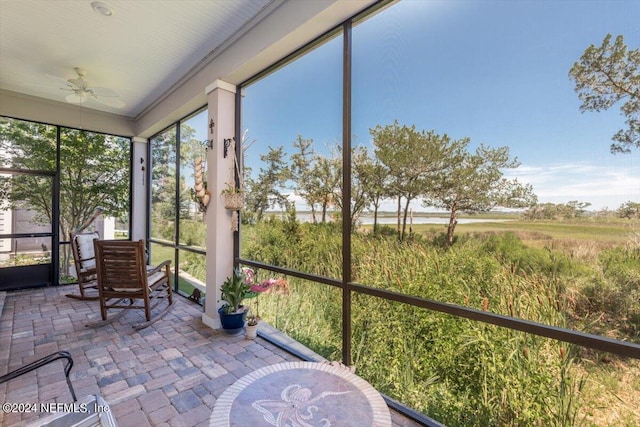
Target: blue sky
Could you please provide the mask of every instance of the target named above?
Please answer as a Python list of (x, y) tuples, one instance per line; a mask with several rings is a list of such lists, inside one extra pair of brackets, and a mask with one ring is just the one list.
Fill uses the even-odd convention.
[[(612, 135), (625, 124), (617, 106), (606, 112), (579, 112), (580, 103), (567, 72), (590, 44), (600, 45), (606, 34), (623, 35), (628, 48), (640, 49), (640, 1), (611, 0), (607, 1), (457, 1), (403, 0), (353, 28), (353, 144), (370, 145), (369, 129), (379, 124), (386, 125), (394, 121), (458, 138), (470, 137), (472, 149), (480, 143), (494, 147), (507, 145), (522, 164), (517, 170), (504, 171), (507, 176), (532, 184), (540, 202), (563, 203), (573, 200), (592, 203), (592, 209), (615, 209), (628, 200), (640, 202), (640, 152), (614, 155), (609, 152)], [(256, 140), (249, 152), (254, 173), (261, 167), (255, 160), (271, 146), (283, 146), (290, 155), (293, 151), (292, 144), (298, 134), (314, 139), (316, 150), (326, 153), (327, 147), (340, 141), (342, 132), (342, 41), (339, 37), (247, 88), (244, 103), (243, 128), (248, 130), (249, 140)], [(412, 207), (420, 210), (420, 202), (415, 202)]]

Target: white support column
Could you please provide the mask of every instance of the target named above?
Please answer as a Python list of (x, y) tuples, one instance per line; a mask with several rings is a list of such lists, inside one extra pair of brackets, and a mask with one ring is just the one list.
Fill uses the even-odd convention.
[(133, 179), (132, 192), (132, 214), (130, 219), (131, 223), (132, 233), (131, 240), (135, 240), (146, 239), (147, 209), (147, 188), (148, 184), (147, 179), (148, 166), (147, 151), (148, 140), (145, 138), (133, 137), (133, 154), (132, 175)]
[(216, 329), (221, 327), (217, 310), (220, 305), (219, 301), (221, 296), (220, 287), (224, 280), (232, 274), (233, 266), (233, 232), (231, 228), (231, 212), (225, 209), (220, 195), (225, 185), (232, 177), (233, 166), (232, 145), (229, 149), (228, 157), (223, 157), (224, 139), (233, 138), (235, 133), (235, 100), (236, 86), (220, 80), (216, 80), (205, 89), (208, 97), (208, 137), (213, 143), (213, 148), (207, 151), (207, 187), (211, 195), (205, 218), (207, 224), (206, 287), (206, 310), (202, 317), (203, 323)]

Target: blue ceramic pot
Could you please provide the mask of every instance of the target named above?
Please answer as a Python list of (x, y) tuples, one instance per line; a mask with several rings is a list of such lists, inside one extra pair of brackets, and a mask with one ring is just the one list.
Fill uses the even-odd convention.
[(223, 307), (219, 308), (218, 311), (223, 330), (229, 335), (236, 335), (242, 333), (244, 327), (246, 315), (247, 313), (243, 306), (240, 306), (238, 312), (232, 313), (226, 313)]

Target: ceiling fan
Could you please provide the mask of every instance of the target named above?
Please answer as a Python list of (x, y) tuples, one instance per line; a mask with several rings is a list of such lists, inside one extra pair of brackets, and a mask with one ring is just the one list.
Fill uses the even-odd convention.
[(61, 90), (71, 92), (64, 99), (70, 103), (85, 103), (89, 98), (105, 105), (116, 108), (121, 108), (125, 106), (125, 103), (118, 99), (119, 95), (114, 91), (110, 89), (101, 87), (91, 87), (84, 78), (86, 75), (86, 70), (76, 67), (74, 69), (78, 77), (66, 80), (65, 79), (47, 74), (48, 77), (56, 81), (65, 87), (60, 87)]

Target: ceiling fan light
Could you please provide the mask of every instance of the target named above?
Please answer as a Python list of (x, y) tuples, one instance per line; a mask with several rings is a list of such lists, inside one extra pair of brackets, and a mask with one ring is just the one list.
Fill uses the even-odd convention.
[(84, 82), (81, 78), (78, 78), (74, 79), (68, 79), (67, 81), (73, 85), (81, 88), (84, 87)]
[(106, 5), (103, 3), (95, 1), (91, 3), (91, 6), (95, 12), (100, 14), (104, 16), (112, 16), (113, 14), (112, 10)]
[(74, 103), (79, 104), (84, 103), (88, 99), (85, 93), (77, 94), (79, 93), (73, 93), (65, 97), (65, 100), (69, 103)]

